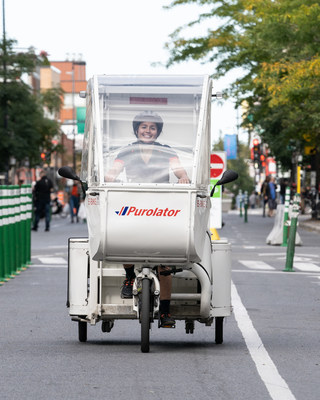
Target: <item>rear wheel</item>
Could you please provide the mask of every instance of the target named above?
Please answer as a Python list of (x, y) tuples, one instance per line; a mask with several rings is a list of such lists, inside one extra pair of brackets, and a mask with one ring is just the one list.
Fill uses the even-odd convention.
[(215, 317), (215, 343), (218, 344), (222, 344), (223, 342), (223, 323), (224, 317)]
[(142, 285), (141, 308), (140, 312), (141, 330), (141, 352), (145, 353), (149, 352), (150, 330), (150, 285), (151, 281), (146, 278), (142, 280)]
[(78, 337), (80, 342), (86, 342), (87, 340), (87, 322), (81, 321), (79, 321), (78, 324)]

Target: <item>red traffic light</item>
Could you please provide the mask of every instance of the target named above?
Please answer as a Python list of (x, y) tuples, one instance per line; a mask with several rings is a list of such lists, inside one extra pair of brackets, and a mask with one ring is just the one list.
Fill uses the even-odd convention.
[(259, 144), (259, 140), (257, 139), (253, 139), (253, 146), (258, 146)]
[(43, 161), (46, 157), (46, 155), (43, 151), (40, 156)]

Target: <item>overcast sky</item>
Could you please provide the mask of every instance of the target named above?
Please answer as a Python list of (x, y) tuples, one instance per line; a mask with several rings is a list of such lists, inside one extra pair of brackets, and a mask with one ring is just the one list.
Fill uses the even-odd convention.
[[(194, 5), (184, 5), (171, 10), (166, 10), (162, 7), (171, 3), (167, 0), (5, 0), (6, 34), (8, 38), (18, 40), (17, 47), (24, 48), (35, 47), (37, 53), (44, 49), (49, 55), (49, 60), (58, 61), (69, 59), (81, 59), (86, 62), (87, 79), (96, 74), (212, 74), (215, 67), (211, 64), (203, 64), (193, 61), (182, 63), (168, 69), (161, 66), (153, 67), (151, 63), (158, 62), (165, 63), (170, 56), (164, 48), (165, 43), (169, 40), (168, 35), (178, 27), (192, 20), (204, 9)], [(237, 133), (237, 113), (232, 102), (228, 101), (222, 106), (213, 105), (213, 142), (217, 141), (220, 130), (225, 134)], [(214, 83), (214, 88), (218, 91), (223, 91), (228, 83), (229, 79), (222, 79)], [(207, 26), (203, 25), (195, 28), (194, 34), (198, 34), (206, 31)], [(2, 9), (1, 11), (1, 33), (2, 29)]]

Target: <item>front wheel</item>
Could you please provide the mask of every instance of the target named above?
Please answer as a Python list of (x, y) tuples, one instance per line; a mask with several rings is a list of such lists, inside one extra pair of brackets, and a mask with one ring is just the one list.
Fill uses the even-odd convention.
[(150, 329), (150, 287), (151, 281), (146, 278), (142, 280), (142, 285), (141, 308), (140, 312), (141, 330), (141, 352), (145, 353), (149, 352)]
[(215, 317), (215, 343), (218, 344), (222, 344), (223, 342), (223, 323), (224, 317)]
[(87, 322), (81, 321), (79, 321), (78, 324), (78, 337), (80, 342), (86, 342), (87, 340)]

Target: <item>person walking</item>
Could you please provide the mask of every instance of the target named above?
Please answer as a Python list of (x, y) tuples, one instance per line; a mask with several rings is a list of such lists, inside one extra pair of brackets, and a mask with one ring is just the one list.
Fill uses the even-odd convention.
[(50, 210), (50, 203), (51, 199), (50, 196), (53, 189), (53, 184), (51, 180), (47, 176), (46, 172), (42, 171), (40, 174), (40, 179), (36, 183), (33, 191), (35, 210), (35, 217), (34, 224), (32, 228), (33, 232), (38, 230), (38, 225), (40, 220), (44, 215), (45, 219), (45, 231), (50, 231), (50, 217), (51, 219)]
[(79, 223), (78, 214), (80, 203), (80, 194), (79, 185), (76, 183), (74, 183), (71, 189), (69, 201), (70, 211), (71, 219), (71, 223), (75, 222), (74, 221), (75, 218), (77, 223), (78, 221)]
[(254, 191), (252, 191), (251, 195), (249, 197), (249, 204), (251, 209), (255, 209), (256, 205), (256, 197), (257, 199), (256, 192)]
[(269, 187), (269, 192), (268, 205), (269, 209), (268, 216), (271, 217), (274, 215), (274, 210), (275, 210), (277, 205), (276, 202), (276, 189), (275, 178), (273, 177), (270, 178)]
[(269, 197), (270, 193), (269, 183), (270, 181), (270, 176), (267, 176), (265, 180), (262, 184), (261, 189), (262, 202), (263, 210), (263, 217), (265, 217), (265, 211), (266, 205), (268, 202)]

